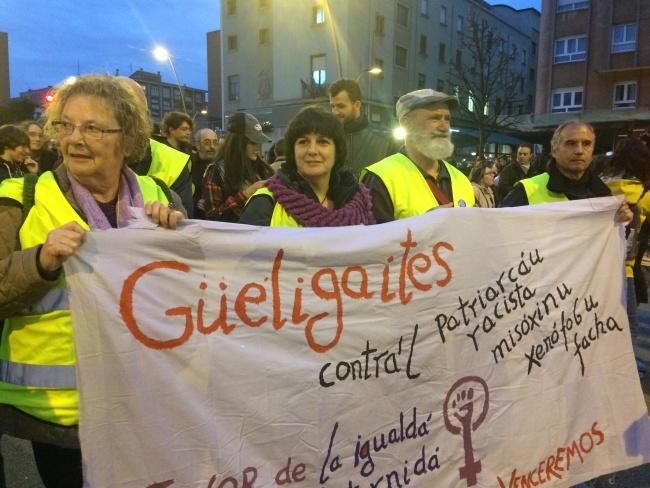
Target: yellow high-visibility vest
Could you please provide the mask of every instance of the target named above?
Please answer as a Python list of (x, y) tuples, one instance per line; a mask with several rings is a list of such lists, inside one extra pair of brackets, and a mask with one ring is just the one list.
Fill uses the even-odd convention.
[(529, 178), (524, 179), (519, 182), (523, 185), (530, 205), (532, 205), (564, 201), (569, 201), (565, 194), (549, 191), (547, 187), (550, 177), (549, 173), (546, 172), (539, 175)]
[[(79, 418), (75, 371), (75, 357), (72, 324), (65, 279), (62, 273), (56, 284), (42, 299), (23, 310), (16, 316), (5, 319), (0, 347), (0, 403), (9, 404), (37, 418), (65, 426), (77, 424)], [(52, 172), (46, 172), (37, 180), (33, 204), (19, 232), (20, 248), (25, 249), (44, 243), (50, 231), (72, 221), (79, 223), (84, 229), (89, 230), (89, 226), (72, 207), (61, 191)], [(152, 178), (136, 176), (144, 201), (158, 201), (168, 203), (165, 195)], [(24, 182), (22, 178), (4, 180), (0, 186), (0, 197), (10, 198), (22, 203)]]
[(147, 173), (148, 176), (152, 176), (158, 178), (170, 187), (176, 182), (185, 166), (188, 165), (189, 155), (163, 143), (150, 139), (150, 143), (152, 159), (151, 165)]
[[(404, 154), (396, 153), (384, 159), (365, 168), (362, 172), (362, 179), (366, 172), (373, 173), (380, 177), (387, 189), (393, 203), (395, 219), (401, 219), (419, 215), (439, 206), (439, 204), (433, 195), (429, 186), (419, 168)], [(447, 162), (441, 160), (440, 164), (444, 165), (450, 175), (453, 198), (454, 207), (470, 207), (475, 205), (475, 195), (470, 181), (463, 173)]]
[(252, 198), (258, 195), (268, 195), (274, 200), (275, 204), (271, 219), (269, 226), (272, 227), (303, 227), (293, 216), (288, 213), (281, 203), (276, 201), (271, 190), (266, 187), (262, 187), (255, 192), (251, 197)]

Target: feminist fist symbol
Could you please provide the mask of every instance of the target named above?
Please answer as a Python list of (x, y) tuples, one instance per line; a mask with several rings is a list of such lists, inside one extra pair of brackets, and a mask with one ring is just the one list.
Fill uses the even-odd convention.
[[(467, 479), (467, 486), (473, 486), (477, 484), (476, 475), (481, 472), (481, 460), (475, 460), (472, 443), (472, 434), (483, 422), (487, 414), (489, 403), (489, 391), (486, 383), (482, 378), (475, 376), (468, 376), (460, 379), (450, 388), (445, 399), (443, 411), (445, 426), (449, 432), (455, 435), (462, 433), (465, 455), (465, 466), (459, 467), (460, 479)], [(473, 421), (475, 411), (480, 411), (478, 417)]]

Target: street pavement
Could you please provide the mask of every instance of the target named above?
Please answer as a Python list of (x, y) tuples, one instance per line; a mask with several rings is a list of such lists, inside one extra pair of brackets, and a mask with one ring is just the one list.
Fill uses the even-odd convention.
[[(25, 441), (4, 436), (1, 441), (5, 467), (7, 488), (44, 488), (35, 467), (30, 443)], [(614, 485), (608, 480), (598, 481), (596, 488), (650, 488), (650, 463), (616, 475)], [(639, 308), (639, 321), (640, 327), (638, 360), (650, 366), (650, 305), (642, 304)], [(650, 371), (645, 375), (642, 385), (646, 403), (650, 412)], [(0, 480), (0, 488), (2, 488), (2, 484)]]

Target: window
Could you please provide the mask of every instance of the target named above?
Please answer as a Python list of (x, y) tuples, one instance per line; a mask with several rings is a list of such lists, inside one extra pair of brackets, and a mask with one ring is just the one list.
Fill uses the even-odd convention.
[(589, 8), (589, 0), (557, 0), (557, 12), (563, 12), (575, 10)]
[(552, 95), (552, 101), (551, 112), (555, 113), (564, 112), (572, 112), (581, 111), (583, 107), (583, 87), (577, 88), (568, 88), (554, 91)]
[(534, 82), (535, 80), (535, 70), (534, 68), (530, 68), (529, 71), (529, 80), (530, 82)]
[(445, 63), (446, 61), (446, 45), (445, 43), (441, 43), (439, 44), (438, 57), (438, 62), (441, 63)]
[(402, 4), (398, 4), (397, 7), (397, 24), (401, 26), (408, 27), (408, 8)]
[(311, 68), (312, 84), (320, 87), (324, 87), (326, 83), (326, 56), (324, 54), (311, 56)]
[(582, 36), (580, 37), (576, 37), (560, 39), (555, 41), (555, 48), (554, 63), (562, 63), (586, 60), (586, 36)]
[(456, 50), (455, 59), (455, 64), (460, 68), (462, 65), (462, 51), (459, 49)]
[(401, 46), (396, 46), (395, 51), (395, 65), (399, 67), (406, 68), (407, 66), (407, 49)]
[(445, 92), (445, 81), (441, 79), (437, 79), (436, 91)]
[(614, 102), (613, 104), (614, 108), (632, 108), (636, 107), (637, 81), (629, 81), (615, 84), (614, 87)]
[(522, 66), (526, 66), (528, 63), (528, 54), (526, 49), (522, 49), (522, 63), (521, 61)]
[(471, 94), (468, 96), (467, 103), (467, 110), (470, 112), (474, 112), (475, 108), (475, 103), (473, 98)]
[(613, 26), (611, 52), (614, 53), (623, 52), (627, 52), (636, 50), (636, 24), (625, 24), (621, 25)]
[(417, 88), (420, 89), (426, 88), (426, 75), (422, 73), (418, 73), (418, 75)]
[(236, 14), (236, 0), (227, 0), (227, 13), (228, 15), (232, 15)]
[(446, 6), (441, 6), (440, 11), (440, 24), (444, 26), (448, 25), (447, 24), (447, 10)]
[(375, 27), (375, 35), (384, 37), (385, 32), (384, 27), (385, 21), (385, 17), (381, 15), (377, 14), (376, 16)]
[(158, 97), (160, 94), (160, 87), (155, 85), (151, 85), (150, 90), (149, 92), (152, 97)]
[(232, 35), (228, 36), (227, 41), (228, 50), (231, 51), (237, 50), (238, 42), (237, 36), (235, 35)]
[(532, 42), (531, 45), (531, 52), (532, 56), (536, 56), (537, 52), (537, 44), (534, 42)]
[(323, 6), (319, 6), (314, 6), (312, 10), (312, 24), (320, 25), (325, 23), (325, 10)]
[(228, 77), (228, 101), (238, 101), (240, 98), (240, 75), (232, 75)]
[(420, 0), (420, 15), (427, 17), (428, 17), (429, 13), (429, 0)]
[(420, 55), (425, 56), (427, 56), (427, 36), (423, 34), (420, 35), (419, 46), (419, 51)]
[(458, 15), (456, 22), (456, 31), (460, 33), (462, 33), (464, 30), (464, 17), (460, 15)]
[(262, 45), (268, 45), (270, 36), (269, 35), (269, 29), (267, 28), (263, 28), (259, 30), (259, 44)]

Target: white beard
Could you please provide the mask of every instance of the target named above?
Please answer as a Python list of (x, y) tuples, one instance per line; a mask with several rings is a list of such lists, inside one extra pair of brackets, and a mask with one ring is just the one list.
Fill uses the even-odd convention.
[(422, 135), (412, 134), (412, 140), (413, 144), (418, 152), (433, 160), (446, 160), (453, 154), (454, 146), (449, 136), (445, 138), (437, 137), (432, 139), (430, 135)]

